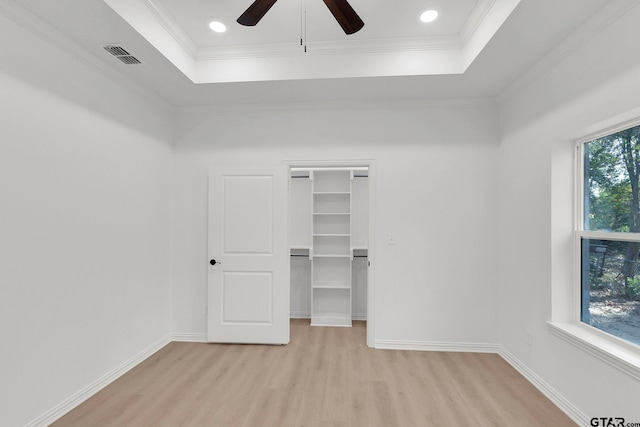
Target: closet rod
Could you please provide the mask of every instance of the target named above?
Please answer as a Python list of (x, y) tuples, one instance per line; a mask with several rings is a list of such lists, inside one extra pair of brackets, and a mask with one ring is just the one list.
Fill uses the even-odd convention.
[[(301, 254), (290, 254), (291, 257), (309, 257), (309, 255)], [(368, 258), (368, 256), (366, 255), (355, 255), (352, 257), (357, 258)]]
[(348, 166), (340, 167), (342, 166), (328, 167), (323, 167), (291, 167), (291, 171), (299, 172), (316, 171), (348, 171), (352, 170), (357, 171), (367, 171), (369, 166)]
[[(360, 177), (368, 178), (368, 175), (354, 175), (354, 178), (362, 178)], [(303, 178), (307, 179), (310, 177), (308, 176), (291, 176), (291, 178)]]

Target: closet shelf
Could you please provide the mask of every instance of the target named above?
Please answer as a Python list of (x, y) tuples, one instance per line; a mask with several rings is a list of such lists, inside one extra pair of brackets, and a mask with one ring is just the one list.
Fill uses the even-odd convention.
[(313, 194), (316, 195), (349, 195), (352, 193), (349, 191), (314, 191)]
[(320, 254), (314, 253), (313, 256), (315, 258), (351, 258), (351, 255), (349, 254)]
[(319, 313), (312, 317), (311, 322), (311, 326), (323, 326), (346, 327), (352, 327), (352, 322), (350, 314), (347, 314), (339, 312), (328, 312), (326, 313)]
[(311, 298), (311, 324), (329, 326), (351, 326), (352, 308), (351, 290), (352, 282), (351, 274), (353, 255), (350, 249), (352, 235), (351, 231), (352, 191), (353, 169), (331, 170), (313, 171), (311, 194), (312, 231), (311, 270), (312, 287)]
[(350, 215), (350, 212), (313, 212), (313, 215), (316, 216), (323, 216), (321, 215), (330, 216), (343, 215), (347, 216)]
[(333, 289), (350, 290), (351, 286), (351, 283), (347, 281), (319, 281), (313, 283), (312, 287), (316, 289)]

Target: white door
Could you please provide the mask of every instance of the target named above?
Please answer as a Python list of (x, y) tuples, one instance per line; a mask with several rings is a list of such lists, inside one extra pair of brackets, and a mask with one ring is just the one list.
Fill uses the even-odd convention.
[(238, 343), (285, 344), (289, 342), (289, 278), (290, 274), (288, 240), (288, 167), (282, 166), (249, 166), (215, 167), (210, 170), (209, 191), (208, 342)]

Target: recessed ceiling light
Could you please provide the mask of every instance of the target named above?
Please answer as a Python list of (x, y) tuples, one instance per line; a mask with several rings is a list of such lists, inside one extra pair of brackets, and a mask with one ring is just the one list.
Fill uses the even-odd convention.
[(211, 21), (209, 25), (210, 29), (214, 31), (215, 32), (221, 33), (226, 32), (227, 28), (224, 24), (218, 21)]
[(434, 10), (427, 10), (421, 14), (420, 19), (423, 22), (427, 23), (432, 22), (437, 19), (438, 15), (438, 11)]

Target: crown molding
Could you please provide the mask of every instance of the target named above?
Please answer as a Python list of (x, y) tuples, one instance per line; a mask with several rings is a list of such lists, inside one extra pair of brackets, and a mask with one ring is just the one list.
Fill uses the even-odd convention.
[(346, 101), (309, 102), (301, 103), (294, 102), (282, 103), (245, 104), (227, 105), (185, 106), (176, 108), (176, 116), (199, 115), (219, 115), (232, 113), (282, 111), (358, 111), (395, 110), (453, 109), (480, 108), (496, 108), (495, 98), (466, 98), (448, 99), (410, 99), (392, 100)]
[(169, 34), (192, 58), (196, 58), (199, 48), (187, 34), (170, 13), (159, 3), (155, 2), (152, 0), (138, 0), (151, 14), (154, 18)]
[(480, 25), (484, 20), (497, 0), (479, 0), (464, 25), (459, 34), (459, 43), (464, 47), (471, 39)]
[(304, 49), (299, 43), (289, 43), (262, 45), (240, 45), (199, 47), (194, 58), (197, 61), (219, 60), (230, 59), (259, 58), (290, 56), (299, 55), (304, 53)]
[[(395, 51), (455, 50), (464, 48), (465, 42), (469, 40), (482, 21), (486, 16), (496, 0), (480, 0), (473, 10), (461, 33), (465, 36), (407, 37), (384, 39), (355, 40), (336, 42), (307, 42), (307, 54), (332, 54), (373, 53)], [(167, 9), (155, 0), (137, 0), (149, 11), (153, 17), (178, 44), (196, 61), (253, 58), (278, 57), (304, 54), (304, 48), (297, 42), (260, 45), (198, 46), (188, 35)]]
[(475, 59), (521, 0), (478, 0), (459, 34), (446, 36), (422, 37), (405, 37), (338, 41), (311, 41), (302, 46), (297, 39), (284, 43), (244, 45), (199, 46), (171, 15), (170, 11), (160, 6), (160, 0), (103, 0), (111, 7), (188, 78), (196, 84), (329, 78), (462, 74)]
[(525, 72), (517, 79), (508, 85), (496, 98), (498, 103), (502, 103), (512, 97), (519, 93), (562, 61), (567, 57), (609, 26), (619, 18), (625, 14), (631, 9), (639, 4), (640, 0), (612, 0), (605, 5), (595, 14), (570, 35)]
[(344, 42), (308, 42), (305, 49), (298, 43), (259, 45), (252, 45), (212, 46), (199, 48), (195, 59), (196, 61), (271, 57), (301, 55), (313, 55), (322, 54), (326, 55), (375, 53), (384, 52), (405, 52), (435, 50), (452, 50), (463, 49), (458, 36), (442, 36), (440, 37), (414, 37), (408, 38), (356, 40)]
[(169, 113), (175, 112), (173, 106), (153, 92), (142, 86), (114, 68), (106, 62), (94, 55), (85, 48), (59, 31), (24, 7), (13, 0), (0, 0), (0, 13), (26, 30), (34, 34), (62, 51), (79, 60), (102, 75), (156, 106)]
[(419, 51), (432, 50), (458, 50), (464, 47), (458, 36), (433, 36), (431, 37), (409, 37), (389, 39), (354, 40), (349, 42), (311, 42), (307, 44), (308, 48), (308, 52), (314, 53), (337, 54), (364, 53)]

